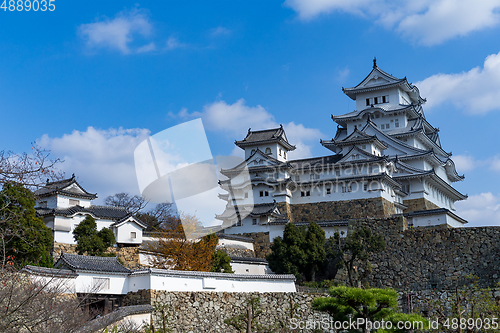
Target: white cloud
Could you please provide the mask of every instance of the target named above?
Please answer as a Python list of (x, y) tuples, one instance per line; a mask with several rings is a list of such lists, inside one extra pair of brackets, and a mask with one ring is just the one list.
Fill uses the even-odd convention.
[(224, 27), (220, 26), (216, 28), (215, 28), (210, 31), (211, 36), (214, 37), (220, 36), (227, 35), (231, 34), (231, 30), (228, 29)]
[(374, 21), (390, 29), (394, 29), (406, 38), (423, 45), (434, 45), (458, 36), (464, 36), (472, 32), (496, 26), (500, 23), (500, 16), (498, 12), (500, 5), (500, 0), (483, 0), (479, 1), (461, 0), (387, 0), (383, 1), (377, 0), (353, 0), (349, 1), (337, 0), (286, 0), (284, 4), (296, 11), (302, 20), (310, 20), (322, 14), (326, 14), (336, 11), (354, 14)]
[(500, 110), (500, 105), (498, 102), (498, 96), (500, 93), (500, 53), (490, 55), (486, 58), (482, 68), (476, 67), (466, 72), (451, 74), (437, 74), (416, 83), (420, 90), (422, 95), (428, 99), (427, 109), (431, 109), (445, 103), (450, 103), (465, 110), (468, 114), (484, 114), (491, 111)]
[(136, 53), (145, 53), (150, 52), (156, 50), (156, 46), (154, 42), (152, 42), (150, 43), (138, 48), (136, 51)]
[(130, 45), (137, 36), (146, 37), (150, 36), (152, 31), (152, 25), (145, 10), (134, 9), (130, 11), (123, 11), (119, 13), (112, 19), (106, 18), (97, 21), (93, 23), (83, 24), (78, 27), (78, 32), (81, 37), (86, 40), (87, 45), (90, 49), (103, 48), (107, 48), (117, 50), (124, 54), (129, 54), (139, 50), (142, 52), (154, 50), (150, 44), (144, 45), (134, 50)]
[(500, 198), (489, 192), (470, 196), (467, 200), (461, 201), (456, 203), (457, 214), (470, 222), (466, 225), (469, 227), (482, 226), (500, 226)]
[(186, 44), (180, 43), (178, 39), (176, 37), (170, 36), (172, 37), (169, 37), (166, 43), (165, 50), (173, 50), (178, 48), (182, 48), (186, 46)]
[(493, 157), (490, 161), (490, 169), (494, 171), (500, 172), (500, 156), (496, 155), (498, 156)]
[(478, 164), (477, 162), (472, 156), (468, 155), (457, 155), (452, 158), (456, 166), (456, 168), (459, 173), (473, 170)]
[[(225, 133), (232, 138), (240, 140), (245, 136), (249, 128), (256, 130), (280, 127), (273, 115), (260, 105), (254, 106), (247, 106), (244, 99), (241, 99), (232, 104), (228, 104), (224, 101), (218, 101), (204, 106), (203, 111), (190, 113), (184, 108), (179, 112), (178, 116), (185, 118), (191, 118), (202, 117), (205, 128), (208, 130)], [(301, 124), (297, 124), (291, 122), (283, 125), (290, 143), (296, 145), (297, 149), (290, 153), (290, 158), (298, 159), (299, 158), (311, 157), (311, 152), (312, 144), (318, 144), (319, 140), (323, 135), (318, 129), (308, 128)], [(233, 150), (233, 155), (241, 156), (237, 150)]]
[(65, 161), (59, 166), (68, 175), (75, 174), (83, 187), (90, 192), (97, 193), (101, 201), (107, 196), (120, 192), (128, 192), (134, 194), (140, 194), (135, 173), (134, 152), (137, 145), (149, 135), (149, 129), (116, 129), (102, 130), (88, 127), (86, 131), (75, 131), (57, 138), (51, 138), (46, 134), (36, 141), (40, 146), (50, 150), (52, 155)]

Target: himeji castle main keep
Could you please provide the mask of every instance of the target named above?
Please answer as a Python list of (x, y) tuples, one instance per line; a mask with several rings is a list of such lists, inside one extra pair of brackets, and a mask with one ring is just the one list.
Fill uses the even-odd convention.
[[(439, 129), (432, 126), (426, 119), (422, 105), (427, 101), (420, 96), (418, 88), (407, 81), (406, 77), (399, 79), (379, 69), (374, 58), (373, 70), (359, 84), (351, 88), (343, 88), (343, 92), (356, 103), (356, 110), (342, 115), (331, 115), (338, 127), (333, 139), (320, 140), (321, 145), (333, 153), (327, 156), (289, 161), (288, 153), (296, 148), (288, 140), (283, 127), (256, 131), (249, 129), (246, 138), (234, 143), (245, 151), (245, 162), (233, 168), (220, 171), (229, 179), (220, 182), (223, 189), (229, 192), (219, 197), (228, 201), (226, 211), (216, 217), (227, 227), (224, 232), (236, 234), (240, 233), (269, 232), (271, 240), (281, 234), (287, 222), (303, 226), (315, 220), (325, 231), (328, 238), (335, 230), (346, 230), (348, 219), (372, 217), (388, 217), (399, 214), (405, 215), (409, 225), (416, 227), (446, 224), (451, 227), (461, 227), (468, 222), (455, 214), (454, 202), (468, 198), (453, 187), (454, 182), (463, 180), (464, 176), (457, 173), (451, 154), (442, 148), (439, 136)], [(247, 167), (251, 177), (242, 177), (239, 172)]]

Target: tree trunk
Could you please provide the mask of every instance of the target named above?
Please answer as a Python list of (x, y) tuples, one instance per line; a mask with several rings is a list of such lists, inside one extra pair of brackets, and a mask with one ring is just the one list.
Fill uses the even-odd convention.
[(249, 305), (247, 311), (247, 328), (246, 333), (252, 333), (252, 307), (253, 306)]

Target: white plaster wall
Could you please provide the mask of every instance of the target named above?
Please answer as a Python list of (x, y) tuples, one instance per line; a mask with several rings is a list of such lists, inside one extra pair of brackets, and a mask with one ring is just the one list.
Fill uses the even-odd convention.
[(263, 264), (253, 263), (243, 263), (231, 262), (231, 267), (236, 275), (237, 274), (264, 275), (268, 270), (268, 269), (267, 265)]
[(457, 220), (451, 216), (445, 213), (440, 213), (440, 214), (421, 216), (412, 217), (409, 223), (413, 223), (413, 227), (417, 227), (434, 226), (443, 224), (447, 224), (452, 227), (458, 228), (459, 227), (464, 227), (464, 224)]
[[(296, 292), (294, 280), (280, 280), (238, 279), (238, 276), (230, 277), (211, 278), (197, 277), (165, 276), (152, 274), (150, 277), (151, 281), (151, 289), (155, 290), (176, 291), (203, 291), (238, 292)], [(137, 289), (132, 291), (136, 291), (141, 289)]]
[[(86, 293), (111, 294), (126, 294), (129, 288), (128, 283), (128, 275), (124, 274), (122, 275), (99, 273), (79, 272), (76, 281), (76, 292)], [(93, 277), (100, 278), (110, 278), (109, 289), (98, 289), (94, 286), (93, 281)]]
[(253, 242), (247, 241), (249, 242), (239, 240), (235, 240), (229, 239), (219, 238), (218, 243), (218, 247), (226, 247), (243, 249), (247, 249), (253, 251), (254, 251), (254, 246)]
[[(127, 222), (114, 229), (116, 230), (115, 233), (116, 243), (138, 244), (142, 244), (142, 228), (138, 226), (135, 222)], [(136, 238), (134, 239), (131, 238), (131, 232), (136, 232)]]
[(74, 278), (50, 277), (46, 276), (30, 275), (31, 281), (36, 284), (45, 286), (43, 290), (47, 292), (62, 293), (68, 293), (70, 294), (75, 293), (76, 287), (76, 279)]
[(79, 202), (79, 206), (85, 207), (89, 207), (91, 204), (91, 200), (87, 199), (76, 198), (72, 198), (67, 196), (62, 195), (58, 194), (60, 195), (57, 195), (57, 207), (60, 208), (66, 208), (71, 206), (73, 206), (69, 204), (69, 200), (71, 199), (78, 200)]
[[(76, 244), (73, 238), (73, 231), (80, 222), (87, 216), (83, 214), (78, 214), (72, 217), (57, 216), (53, 218), (54, 224), (50, 224), (51, 220), (45, 220), (46, 226), (54, 229), (54, 240), (55, 242), (71, 244)], [(103, 219), (96, 219), (96, 222), (98, 231), (105, 227), (109, 228), (115, 221)]]

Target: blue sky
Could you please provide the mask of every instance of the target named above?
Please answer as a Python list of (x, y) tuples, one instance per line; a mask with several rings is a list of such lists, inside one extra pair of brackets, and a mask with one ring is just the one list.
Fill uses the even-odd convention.
[(416, 84), (428, 102), (424, 108), (428, 120), (439, 129), (444, 150), (453, 152), (458, 171), (466, 175), (465, 181), (454, 185), (471, 198), (457, 205), (458, 212), (474, 225), (500, 225), (500, 154), (497, 141), (500, 105), (500, 13), (500, 1), (485, 0), (480, 2), (455, 0), (383, 1), (294, 0), (278, 1), (56, 1), (54, 12), (0, 12), (0, 148), (20, 152), (29, 150), (34, 140), (65, 161), (60, 167), (69, 175), (74, 172), (85, 187), (103, 197), (121, 191), (139, 193), (133, 166), (133, 149), (148, 135), (197, 117), (203, 118), (213, 155), (236, 154), (234, 139), (243, 139), (248, 128), (259, 129), (284, 124), (290, 141), (299, 147), (291, 158), (325, 155), (329, 153), (318, 141), (334, 136), (336, 126), (330, 119), (330, 114), (341, 114), (354, 110), (354, 104), (340, 89), (356, 85), (370, 72), (374, 55), (383, 70)]

